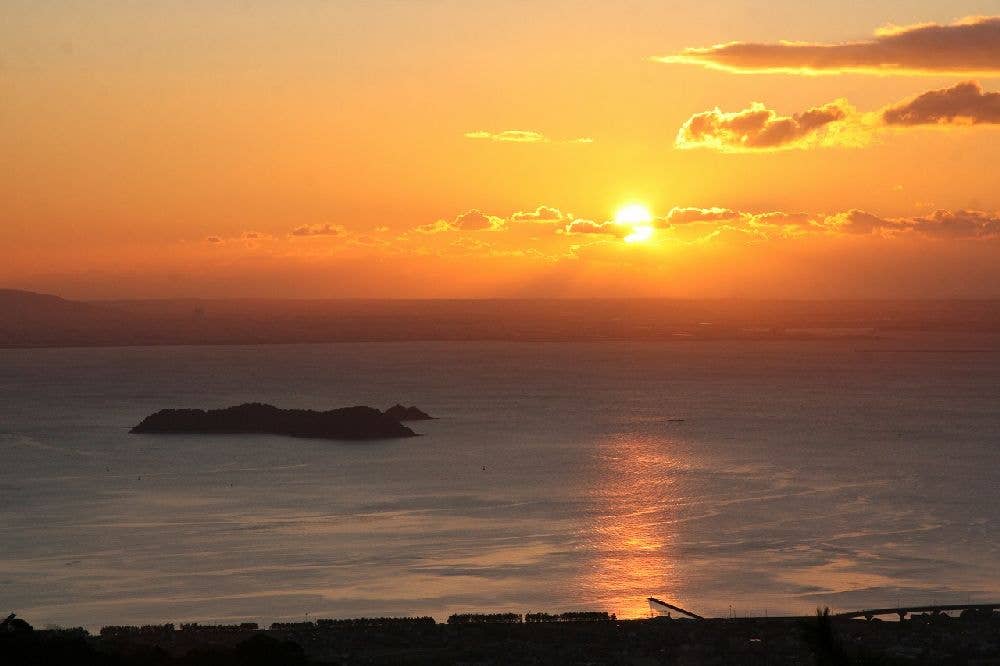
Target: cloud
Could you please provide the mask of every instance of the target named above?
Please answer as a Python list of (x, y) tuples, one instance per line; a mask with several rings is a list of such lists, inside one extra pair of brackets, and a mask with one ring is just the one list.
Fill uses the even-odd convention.
[(846, 234), (861, 235), (884, 231), (895, 231), (907, 228), (905, 224), (883, 218), (859, 209), (852, 209), (847, 211), (828, 216), (823, 222), (823, 226), (828, 230)]
[(574, 219), (565, 226), (564, 231), (568, 234), (600, 234), (618, 236), (625, 236), (627, 230), (621, 226), (611, 221), (598, 223), (592, 220), (584, 219)]
[(291, 236), (301, 237), (324, 236), (333, 236), (342, 234), (345, 230), (343, 226), (326, 223), (324, 224), (302, 225), (295, 228), (291, 231)]
[(505, 224), (505, 219), (486, 214), (478, 209), (473, 209), (457, 216), (451, 226), (456, 229), (468, 231), (489, 230), (500, 230)]
[(886, 125), (895, 126), (909, 126), (927, 124), (1000, 124), (1000, 93), (992, 92), (984, 92), (980, 84), (974, 81), (965, 81), (950, 88), (928, 91), (908, 101), (891, 106), (882, 111), (881, 118)]
[[(905, 217), (888, 217), (857, 208), (825, 213), (772, 210), (755, 212), (720, 206), (675, 206), (650, 225), (659, 228), (655, 245), (724, 243), (760, 245), (769, 242), (790, 242), (801, 239), (877, 237), (887, 241), (896, 239), (1000, 240), (1000, 215), (981, 211), (959, 210), (953, 211), (941, 210), (929, 215)], [(587, 243), (605, 243), (617, 245), (636, 231), (631, 225), (576, 217), (555, 207), (540, 205), (533, 210), (516, 212), (506, 219), (487, 214), (480, 209), (472, 209), (457, 216), (453, 221), (441, 220), (414, 228), (418, 234), (440, 234), (444, 232), (504, 230), (502, 234), (478, 234), (464, 233), (440, 237), (425, 251), (443, 256), (449, 252), (468, 254), (488, 252), (491, 256), (526, 256), (534, 253), (550, 257), (561, 256), (551, 248), (570, 242), (570, 237), (588, 237)]]
[(809, 74), (855, 72), (881, 74), (1000, 74), (1000, 16), (966, 17), (947, 25), (932, 23), (879, 29), (869, 40), (838, 43), (808, 43), (784, 41), (772, 43), (732, 42), (701, 48), (689, 48), (678, 54), (653, 59), (661, 62), (695, 64), (714, 69), (747, 73), (780, 73)]
[(418, 226), (414, 229), (419, 233), (424, 234), (435, 234), (445, 232), (453, 229), (454, 228), (451, 223), (445, 220), (436, 220), (436, 221)]
[(214, 244), (218, 244), (223, 242), (222, 238), (221, 238), (217, 236), (210, 236), (205, 239), (205, 241)]
[[(969, 210), (939, 210), (930, 215), (892, 218), (882, 216), (860, 209), (851, 209), (826, 215), (816, 215), (800, 212), (773, 211), (760, 213), (739, 212), (721, 208), (675, 208), (671, 211), (676, 219), (688, 219), (688, 226), (671, 226), (673, 237), (682, 242), (702, 242), (743, 239), (750, 241), (788, 239), (820, 234), (838, 236), (879, 236), (886, 239), (920, 236), (931, 239), (954, 240), (983, 240), (1000, 239), (1000, 214)], [(669, 213), (664, 220), (672, 218)]]
[(540, 205), (532, 211), (525, 211), (513, 213), (510, 218), (511, 222), (557, 223), (573, 218), (571, 214), (565, 214), (556, 208)]
[(687, 224), (701, 222), (731, 220), (737, 219), (741, 216), (739, 212), (727, 208), (715, 207), (708, 208), (686, 207), (673, 207), (665, 218), (661, 218), (661, 221), (670, 224)]
[(456, 253), (467, 254), (474, 254), (488, 252), (493, 249), (493, 245), (480, 239), (466, 236), (461, 236), (450, 242), (448, 246), (450, 250)]
[(902, 233), (912, 233), (932, 238), (959, 240), (991, 239), (1000, 238), (1000, 216), (981, 211), (963, 210), (951, 211), (939, 210), (928, 216), (921, 216), (906, 218), (884, 218), (862, 210), (854, 209), (827, 217), (822, 225), (826, 230), (840, 233), (860, 235), (878, 234), (890, 236)]
[(592, 137), (580, 137), (557, 141), (539, 132), (523, 130), (506, 130), (496, 133), (483, 130), (465, 132), (465, 138), (480, 140), (488, 140), (496, 142), (519, 143), (553, 143), (576, 144), (589, 144), (595, 142)]
[(775, 226), (804, 225), (813, 224), (814, 216), (805, 212), (770, 211), (770, 212), (747, 214), (747, 220), (748, 224), (759, 226)]
[(547, 143), (551, 141), (548, 137), (538, 132), (533, 131), (513, 130), (506, 130), (498, 133), (494, 133), (487, 131), (479, 131), (465, 132), (464, 137), (471, 139), (482, 139), (500, 142), (527, 143)]
[(984, 91), (979, 82), (967, 81), (949, 88), (930, 91), (871, 113), (860, 113), (843, 99), (790, 116), (782, 116), (758, 102), (752, 103), (749, 108), (734, 112), (723, 112), (718, 108), (693, 115), (682, 125), (675, 138), (675, 147), (682, 149), (705, 148), (726, 152), (761, 152), (829, 146), (861, 147), (887, 128), (900, 128), (928, 125), (961, 127), (978, 124), (1000, 124), (1000, 93)]
[(758, 229), (750, 227), (727, 224), (723, 224), (716, 227), (706, 235), (694, 239), (692, 243), (701, 244), (711, 242), (732, 242), (758, 244), (768, 240), (769, 236)]
[(843, 99), (790, 116), (782, 116), (756, 101), (747, 108), (736, 112), (723, 112), (718, 108), (693, 115), (682, 125), (675, 138), (675, 146), (682, 149), (709, 148), (725, 152), (749, 152), (807, 148), (819, 145), (856, 145), (864, 139), (853, 130), (858, 113)]
[(979, 211), (963, 210), (953, 211), (939, 210), (926, 217), (916, 217), (909, 221), (909, 225), (916, 231), (923, 234), (939, 238), (968, 239), (1000, 238), (1000, 215), (987, 213)]

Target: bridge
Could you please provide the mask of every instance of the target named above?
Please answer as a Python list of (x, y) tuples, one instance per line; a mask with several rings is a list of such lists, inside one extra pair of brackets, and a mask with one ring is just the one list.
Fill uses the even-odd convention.
[(995, 603), (934, 605), (869, 609), (835, 614), (834, 617), (851, 619), (862, 618), (870, 620), (877, 616), (886, 615), (898, 615), (901, 621), (909, 614), (916, 613), (928, 613), (937, 614), (952, 611), (961, 611), (968, 610), (990, 612), (1000, 608), (1000, 602)]

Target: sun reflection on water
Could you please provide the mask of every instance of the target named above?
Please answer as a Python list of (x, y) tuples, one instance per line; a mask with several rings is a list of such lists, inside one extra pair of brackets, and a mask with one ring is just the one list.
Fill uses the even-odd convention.
[(671, 520), (673, 503), (678, 499), (676, 470), (682, 465), (671, 453), (670, 442), (659, 438), (630, 436), (616, 436), (603, 443), (598, 453), (599, 481), (591, 496), (597, 507), (588, 545), (593, 551), (593, 560), (585, 575), (585, 592), (596, 608), (617, 613), (619, 617), (641, 617), (650, 613), (646, 598), (650, 596), (671, 597), (677, 583), (675, 564), (670, 555), (677, 538), (677, 524)]

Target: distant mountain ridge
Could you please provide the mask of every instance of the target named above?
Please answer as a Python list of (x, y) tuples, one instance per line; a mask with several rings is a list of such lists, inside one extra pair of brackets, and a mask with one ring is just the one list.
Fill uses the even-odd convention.
[(82, 344), (110, 344), (117, 340), (128, 340), (128, 330), (142, 328), (129, 313), (113, 308), (84, 302), (67, 300), (58, 296), (11, 289), (0, 289), (0, 346), (30, 347), (35, 346), (56, 346)]
[(876, 301), (848, 301), (605, 299), (569, 300), (547, 299), (428, 300), (186, 299), (157, 299), (83, 302), (26, 291), (0, 289), (0, 347), (252, 344), (399, 341), (540, 341), (794, 339), (845, 337), (873, 339), (901, 331), (937, 331), (972, 332), (1000, 336), (1000, 300)]

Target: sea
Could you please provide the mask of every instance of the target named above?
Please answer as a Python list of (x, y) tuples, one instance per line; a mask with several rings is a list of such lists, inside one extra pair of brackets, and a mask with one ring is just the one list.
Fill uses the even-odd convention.
[[(768, 616), (889, 606), (1000, 601), (1000, 354), (996, 349), (922, 335), (918, 338), (629, 342), (442, 342), (33, 349), (0, 349), (0, 611), (14, 611), (37, 627), (188, 622), (214, 623), (304, 621), (322, 618), (429, 615), (443, 622), (453, 612), (609, 611), (625, 618), (648, 616), (650, 595), (706, 616)], [(128, 430), (150, 412), (169, 407), (215, 408), (254, 401), (295, 408), (413, 404), (439, 418), (410, 424), (420, 438), (351, 442), (241, 435), (136, 435)]]

